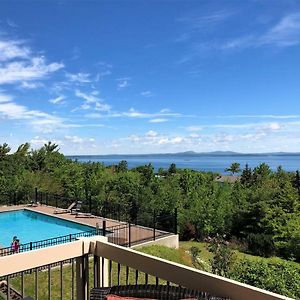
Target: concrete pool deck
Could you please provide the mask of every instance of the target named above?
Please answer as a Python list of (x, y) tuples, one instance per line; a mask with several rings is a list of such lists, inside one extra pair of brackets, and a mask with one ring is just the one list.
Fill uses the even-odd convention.
[[(31, 211), (41, 213), (52, 217), (56, 217), (60, 219), (75, 222), (84, 225), (88, 225), (94, 227), (98, 224), (100, 229), (102, 227), (103, 221), (106, 220), (106, 227), (109, 231), (109, 227), (121, 225), (125, 225), (120, 227), (119, 232), (116, 233), (113, 242), (120, 243), (128, 243), (128, 227), (128, 223), (118, 221), (97, 216), (91, 217), (78, 217), (69, 213), (58, 214), (54, 214), (54, 212), (57, 208), (50, 206), (40, 205), (33, 207), (26, 205), (17, 205), (15, 206), (0, 206), (0, 212), (6, 212), (25, 209)], [(145, 240), (153, 238), (154, 234), (154, 229), (132, 224), (131, 229), (130, 236), (131, 244), (140, 244), (145, 242)], [(155, 238), (166, 236), (167, 234), (166, 232), (159, 230), (155, 230)], [(170, 233), (171, 236), (175, 234)]]

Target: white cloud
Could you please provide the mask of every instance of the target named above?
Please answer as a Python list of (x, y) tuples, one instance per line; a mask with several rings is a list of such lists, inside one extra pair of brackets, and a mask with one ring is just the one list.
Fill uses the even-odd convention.
[(154, 137), (158, 135), (159, 134), (155, 131), (152, 130), (148, 131), (145, 135), (145, 136), (150, 137)]
[(156, 118), (149, 120), (149, 123), (161, 123), (169, 121), (167, 120), (169, 119), (161, 118)]
[(63, 63), (54, 63), (46, 64), (44, 57), (35, 57), (27, 61), (21, 61), (9, 62), (0, 66), (0, 84), (11, 84), (19, 82), (35, 80), (45, 78), (50, 74), (64, 67)]
[(220, 48), (225, 50), (228, 49), (233, 49), (253, 47), (272, 46), (282, 47), (286, 47), (298, 45), (300, 42), (300, 13), (298, 12), (296, 13), (292, 13), (281, 18), (275, 25), (265, 32), (260, 34), (250, 34), (230, 40), (221, 45)]
[(74, 82), (85, 83), (89, 83), (91, 82), (90, 75), (89, 73), (80, 73), (80, 72), (76, 74), (66, 73), (66, 77), (69, 81)]
[(118, 85), (117, 83), (118, 90), (123, 89), (129, 86), (130, 85), (129, 82), (131, 79), (130, 77), (122, 77), (124, 78), (120, 78), (116, 79), (118, 83)]
[(271, 114), (265, 115), (261, 114), (263, 115), (226, 115), (222, 116), (222, 115), (216, 117), (219, 118), (253, 118), (274, 119), (300, 119), (300, 115), (295, 114), (287, 115), (275, 115)]
[(55, 98), (49, 100), (50, 103), (55, 104), (62, 104), (64, 99), (66, 98), (66, 97), (62, 95), (60, 96), (59, 96)]
[(148, 90), (149, 91), (144, 91), (139, 94), (144, 97), (149, 97), (153, 96), (152, 92)]
[[(84, 100), (85, 101), (80, 107), (80, 109), (86, 110), (89, 109), (93, 109), (97, 111), (108, 112), (110, 111), (111, 107), (109, 104), (105, 103), (103, 103), (103, 100), (96, 95), (100, 94), (96, 91), (93, 91), (89, 94), (79, 91), (81, 90), (76, 90), (75, 93), (76, 96)], [(78, 108), (74, 109), (77, 110)]]
[(293, 13), (284, 17), (272, 28), (264, 35), (260, 39), (260, 44), (273, 44), (282, 47), (291, 46), (296, 45), (300, 43), (300, 13)]
[(21, 58), (23, 59), (27, 58), (31, 55), (31, 51), (28, 47), (24, 46), (22, 41), (8, 40), (0, 40), (0, 61), (6, 61), (17, 58)]
[(169, 117), (178, 117), (183, 116), (179, 113), (173, 113), (168, 110), (164, 109), (157, 113), (146, 113), (137, 111), (133, 108), (130, 108), (128, 112), (117, 113), (113, 115), (117, 117), (124, 116), (131, 118), (150, 118)]
[(5, 102), (9, 102), (13, 100), (13, 97), (9, 95), (4, 94), (0, 94), (0, 103), (3, 102), (1, 103)]
[(13, 97), (9, 95), (0, 94), (0, 119), (11, 120), (17, 120), (21, 121), (26, 125), (30, 126), (33, 130), (43, 132), (51, 132), (58, 128), (62, 128), (64, 126), (64, 121), (63, 119), (53, 115), (36, 110), (29, 110), (26, 106), (18, 104), (13, 101)]
[(73, 143), (83, 143), (84, 141), (84, 139), (77, 136), (76, 135), (72, 136), (66, 135), (64, 138), (67, 140), (72, 142)]
[(103, 115), (99, 113), (88, 113), (90, 114), (85, 114), (84, 116), (85, 118), (89, 118), (94, 119), (92, 118), (96, 119), (103, 118)]
[(87, 94), (80, 91), (81, 90), (76, 90), (75, 93), (76, 96), (83, 99), (88, 103), (97, 103), (100, 99), (93, 94), (91, 93), (92, 94)]
[(27, 82), (25, 81), (21, 83), (20, 88), (25, 89), (34, 89), (39, 88), (45, 86), (42, 83), (38, 82)]

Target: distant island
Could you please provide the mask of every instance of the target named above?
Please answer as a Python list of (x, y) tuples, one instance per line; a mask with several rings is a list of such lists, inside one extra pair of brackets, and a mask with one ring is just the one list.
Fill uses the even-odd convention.
[(185, 156), (185, 157), (189, 156), (193, 157), (210, 156), (233, 156), (231, 157), (238, 156), (299, 156), (300, 152), (279, 152), (257, 153), (242, 153), (231, 151), (218, 151), (206, 152), (184, 151), (186, 152), (169, 153), (137, 154), (110, 154), (88, 155), (65, 155), (70, 158), (75, 157), (92, 157), (97, 156), (97, 157), (101, 156), (106, 157), (116, 157), (114, 158), (121, 157), (154, 157), (175, 156)]

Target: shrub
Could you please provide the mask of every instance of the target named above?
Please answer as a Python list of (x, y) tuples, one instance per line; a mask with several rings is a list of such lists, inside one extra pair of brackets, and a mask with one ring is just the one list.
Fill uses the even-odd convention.
[(213, 255), (212, 259), (210, 259), (212, 270), (213, 273), (222, 276), (228, 277), (230, 272), (230, 270), (236, 258), (233, 251), (229, 248), (226, 242), (221, 238), (217, 236), (217, 237), (214, 238), (209, 246), (209, 250)]
[(263, 234), (249, 234), (248, 238), (247, 239), (248, 243), (248, 247), (249, 249), (253, 254), (265, 257), (269, 257), (275, 254), (275, 246), (271, 235)]
[(196, 230), (194, 225), (189, 222), (186, 221), (181, 227), (180, 225), (180, 239), (183, 240), (190, 240), (194, 238), (196, 234)]
[(300, 299), (300, 268), (295, 263), (281, 262), (267, 262), (262, 259), (257, 261), (243, 260), (236, 264), (230, 273), (230, 277), (235, 280), (260, 288), (268, 290), (272, 292), (284, 295), (293, 298)]

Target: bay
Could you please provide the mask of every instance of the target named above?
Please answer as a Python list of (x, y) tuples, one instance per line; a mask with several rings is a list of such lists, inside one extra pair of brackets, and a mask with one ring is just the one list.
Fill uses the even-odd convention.
[(300, 169), (300, 155), (290, 154), (292, 155), (282, 155), (262, 154), (248, 155), (244, 154), (240, 155), (205, 155), (161, 154), (160, 155), (154, 154), (150, 155), (88, 155), (68, 156), (68, 158), (82, 162), (100, 162), (107, 166), (117, 164), (122, 160), (127, 160), (129, 168), (133, 168), (151, 163), (156, 171), (160, 168), (167, 169), (171, 163), (175, 163), (178, 168), (187, 168), (200, 171), (208, 171), (222, 174), (226, 174), (225, 169), (229, 167), (231, 163), (236, 162), (240, 163), (242, 168), (247, 164), (252, 168), (257, 166), (262, 163), (268, 164), (272, 170), (276, 170), (278, 166), (282, 166), (284, 170), (293, 172)]

